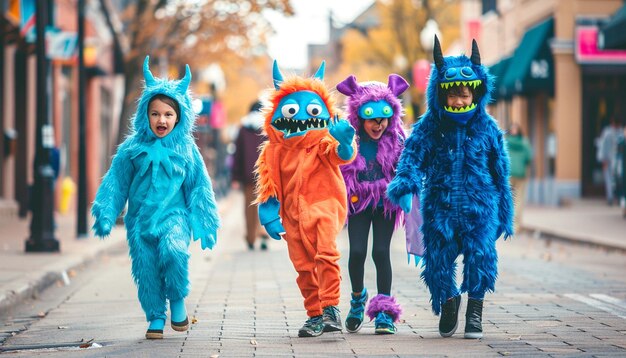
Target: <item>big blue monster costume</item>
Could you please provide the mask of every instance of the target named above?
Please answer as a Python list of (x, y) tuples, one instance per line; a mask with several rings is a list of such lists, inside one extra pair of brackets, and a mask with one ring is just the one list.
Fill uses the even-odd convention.
[[(399, 204), (405, 212), (411, 211), (411, 195), (419, 193), (423, 220), (422, 230), (425, 244), (423, 278), (431, 293), (432, 310), (437, 316), (442, 310), (442, 306), (451, 298), (456, 298), (451, 306), (456, 306), (456, 315), (460, 304), (460, 297), (456, 282), (456, 259), (461, 253), (464, 257), (463, 281), (459, 292), (469, 292), (470, 302), (473, 297), (479, 300), (482, 313), (482, 298), (485, 292), (494, 290), (497, 273), (497, 256), (495, 242), (503, 234), (507, 238), (513, 235), (513, 206), (509, 180), (509, 160), (504, 143), (503, 134), (496, 122), (486, 111), (493, 87), (493, 78), (481, 64), (477, 45), (474, 40), (471, 56), (443, 57), (438, 39), (435, 37), (434, 57), (435, 63), (431, 70), (427, 93), (427, 110), (421, 119), (415, 124), (399, 161), (396, 175), (388, 189), (388, 196), (392, 202)], [(457, 109), (446, 106), (446, 92), (454, 86), (467, 86), (474, 90), (474, 103), (464, 108)], [(453, 330), (442, 330), (440, 321), (440, 333), (444, 336), (456, 329), (456, 316)]]
[[(148, 321), (153, 322), (166, 319), (166, 299), (175, 302), (183, 302), (189, 291), (188, 266), (188, 246), (193, 232), (194, 241), (200, 239), (202, 248), (212, 248), (215, 243), (219, 220), (212, 185), (201, 155), (192, 135), (195, 118), (188, 89), (192, 76), (187, 65), (185, 76), (179, 81), (155, 78), (149, 70), (149, 56), (144, 63), (145, 88), (138, 102), (137, 111), (132, 120), (131, 132), (119, 147), (97, 193), (91, 210), (95, 220), (93, 228), (96, 235), (102, 237), (108, 236), (117, 217), (128, 201), (127, 213), (124, 218), (132, 263), (132, 275), (138, 287), (138, 296)], [(159, 139), (151, 130), (148, 115), (148, 106), (151, 98), (159, 94), (166, 95), (178, 103), (180, 110), (178, 122), (169, 134)], [(175, 318), (174, 306), (172, 306), (172, 323)]]

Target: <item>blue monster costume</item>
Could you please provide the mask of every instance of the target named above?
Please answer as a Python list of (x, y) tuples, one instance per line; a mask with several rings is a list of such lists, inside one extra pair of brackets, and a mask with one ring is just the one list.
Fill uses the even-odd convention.
[[(192, 135), (195, 118), (188, 89), (192, 76), (187, 65), (185, 76), (179, 81), (155, 78), (149, 70), (149, 57), (145, 58), (143, 70), (145, 79), (145, 87), (138, 103), (137, 111), (133, 117), (131, 131), (114, 156), (111, 167), (103, 179), (92, 207), (92, 214), (95, 219), (93, 229), (96, 235), (102, 237), (108, 236), (117, 217), (128, 200), (128, 209), (124, 218), (132, 263), (132, 275), (138, 287), (138, 296), (148, 321), (166, 320), (166, 298), (173, 302), (183, 302), (189, 291), (188, 266), (188, 248), (192, 232), (195, 241), (200, 239), (202, 248), (212, 248), (215, 243), (219, 221), (213, 189), (203, 160)], [(180, 110), (178, 122), (169, 134), (160, 138), (151, 130), (148, 115), (148, 108), (151, 98), (159, 94), (166, 95), (178, 103)], [(172, 321), (174, 321), (174, 310), (172, 306)]]
[[(419, 193), (423, 220), (422, 230), (425, 244), (423, 279), (430, 290), (433, 313), (439, 315), (443, 304), (452, 297), (458, 297), (457, 310), (460, 302), (459, 290), (456, 283), (456, 259), (459, 254), (464, 254), (463, 280), (460, 291), (469, 293), (470, 299), (475, 296), (480, 299), (481, 310), (483, 293), (494, 290), (497, 273), (497, 255), (495, 242), (503, 234), (507, 238), (513, 235), (513, 206), (509, 180), (509, 159), (504, 143), (503, 134), (496, 122), (486, 111), (493, 87), (493, 78), (481, 64), (477, 43), (473, 42), (471, 59), (466, 56), (443, 57), (438, 39), (435, 37), (434, 59), (427, 91), (428, 110), (414, 126), (398, 164), (396, 176), (388, 188), (388, 195), (392, 202), (397, 203), (406, 211), (411, 210), (411, 195)], [(463, 108), (457, 109), (446, 106), (446, 94), (448, 89), (461, 85), (473, 88), (474, 102)]]

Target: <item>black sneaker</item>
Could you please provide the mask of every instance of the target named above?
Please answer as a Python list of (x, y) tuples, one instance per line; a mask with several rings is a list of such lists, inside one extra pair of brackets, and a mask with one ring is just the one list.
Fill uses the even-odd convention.
[(352, 297), (350, 303), (351, 307), (345, 322), (346, 330), (351, 333), (355, 333), (359, 331), (363, 324), (364, 318), (365, 306), (367, 302), (368, 298), (368, 293), (365, 287), (359, 296), (355, 296), (353, 292)]
[(260, 249), (263, 251), (266, 251), (268, 248), (268, 243), (267, 245), (268, 239), (268, 237), (267, 236), (263, 236), (261, 239)]
[(335, 306), (328, 306), (323, 308), (323, 314), (324, 332), (328, 332), (341, 331), (342, 327), (340, 313), (339, 309)]
[(465, 331), (464, 338), (471, 339), (479, 339), (483, 337), (482, 326), (482, 318), (483, 300), (480, 300), (469, 298), (466, 313), (466, 318)]
[(462, 296), (458, 295), (454, 297), (449, 299), (442, 305), (441, 310), (441, 314), (439, 324), (439, 332), (442, 337), (448, 337), (452, 336), (455, 332), (457, 328), (458, 324), (458, 318), (459, 308), (461, 304), (461, 297)]
[(311, 317), (307, 320), (299, 331), (298, 334), (299, 337), (316, 337), (321, 335), (324, 331), (324, 324), (322, 315), (318, 315), (320, 316)]

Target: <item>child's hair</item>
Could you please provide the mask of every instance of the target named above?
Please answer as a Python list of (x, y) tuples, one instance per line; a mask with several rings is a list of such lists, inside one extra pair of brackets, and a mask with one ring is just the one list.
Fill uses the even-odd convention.
[(154, 100), (159, 100), (163, 102), (173, 108), (177, 116), (176, 120), (177, 123), (180, 119), (180, 111), (178, 102), (176, 101), (172, 98), (166, 95), (162, 94), (157, 94), (151, 98), (148, 104), (148, 109), (150, 105)]
[[(462, 94), (461, 90), (462, 86), (453, 86), (447, 89), (439, 88), (439, 100), (441, 105), (444, 106), (446, 105), (447, 95), (449, 94), (458, 95)], [(484, 95), (485, 91), (484, 89), (484, 85), (481, 85), (475, 88), (471, 86), (466, 86), (472, 94), (473, 99), (472, 102), (474, 103), (478, 103), (480, 98)]]

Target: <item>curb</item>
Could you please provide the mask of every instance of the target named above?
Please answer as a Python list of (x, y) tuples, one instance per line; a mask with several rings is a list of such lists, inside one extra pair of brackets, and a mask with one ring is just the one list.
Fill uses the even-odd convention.
[(69, 257), (65, 260), (58, 262), (43, 270), (38, 276), (14, 290), (0, 294), (0, 311), (6, 311), (21, 303), (25, 300), (35, 297), (52, 285), (59, 281), (69, 283), (69, 279), (68, 272), (90, 264), (99, 258), (107, 254), (117, 252), (126, 247), (126, 240), (109, 238), (104, 244), (98, 245), (95, 250), (86, 253), (78, 257)]
[(526, 232), (533, 237), (549, 241), (550, 240), (554, 240), (561, 241), (583, 246), (599, 248), (609, 251), (616, 251), (626, 253), (626, 245), (620, 245), (590, 236), (586, 235), (578, 235), (570, 233), (566, 233), (557, 229), (528, 225), (522, 225), (522, 231)]

